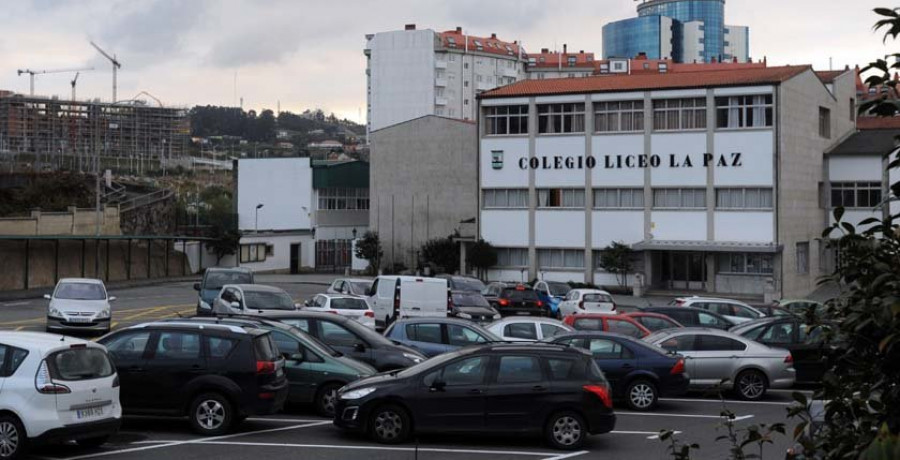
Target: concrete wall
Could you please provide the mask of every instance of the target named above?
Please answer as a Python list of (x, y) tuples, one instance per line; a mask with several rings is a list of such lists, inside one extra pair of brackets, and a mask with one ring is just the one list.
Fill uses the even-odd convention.
[[(0, 218), (0, 235), (96, 235), (96, 214), (94, 209), (79, 209), (71, 207), (65, 212), (43, 212), (39, 210), (32, 211), (30, 216), (26, 217)], [(120, 217), (118, 207), (106, 206), (101, 215), (101, 226), (100, 231), (102, 235), (122, 235), (120, 228)]]
[[(286, 273), (290, 272), (291, 244), (300, 244), (300, 269), (312, 269), (315, 265), (315, 243), (311, 234), (287, 234), (283, 235), (273, 234), (263, 234), (257, 235), (249, 234), (241, 237), (240, 244), (244, 245), (256, 243), (264, 243), (272, 246), (272, 253), (266, 256), (265, 260), (260, 262), (239, 262), (240, 266), (248, 268), (255, 272)], [(238, 260), (240, 253), (237, 254)]]
[(448, 236), (460, 227), (460, 221), (477, 217), (477, 133), (475, 124), (433, 116), (426, 116), (384, 129), (372, 133), (370, 180), (370, 198), (369, 227), (379, 233), (384, 251), (383, 265), (388, 265), (393, 261), (412, 268), (416, 251), (429, 239)]

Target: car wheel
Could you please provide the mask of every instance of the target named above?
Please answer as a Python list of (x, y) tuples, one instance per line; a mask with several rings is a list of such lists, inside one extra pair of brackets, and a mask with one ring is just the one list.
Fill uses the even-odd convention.
[(229, 430), (235, 417), (233, 412), (232, 405), (225, 397), (217, 393), (206, 393), (200, 395), (194, 399), (190, 407), (190, 421), (192, 429), (199, 434), (210, 436), (222, 435)]
[(738, 375), (736, 379), (735, 389), (741, 399), (752, 401), (759, 400), (765, 395), (767, 387), (767, 380), (765, 375), (761, 372), (757, 370), (745, 370)]
[(658, 394), (656, 386), (650, 381), (643, 379), (638, 379), (629, 383), (626, 389), (626, 401), (629, 408), (636, 411), (648, 411), (654, 409), (658, 402)]
[(0, 417), (0, 459), (9, 460), (13, 460), (18, 458), (24, 454), (27, 446), (27, 438), (24, 429), (19, 420), (12, 416), (6, 415)]
[(337, 396), (338, 390), (344, 385), (333, 383), (329, 383), (320, 388), (316, 395), (315, 404), (316, 409), (319, 414), (326, 417), (333, 417), (335, 412), (335, 407), (337, 400)]
[(574, 412), (559, 412), (550, 417), (545, 428), (545, 435), (549, 444), (556, 449), (569, 450), (579, 449), (583, 445), (587, 432), (587, 428), (586, 424), (581, 416)]
[(109, 441), (110, 435), (105, 435), (107, 436), (103, 436), (81, 439), (75, 440), (79, 447), (96, 448), (101, 446)]
[(403, 442), (409, 437), (411, 430), (411, 421), (406, 411), (395, 405), (389, 404), (378, 407), (372, 414), (370, 418), (369, 427), (370, 434), (373, 440), (380, 443), (389, 444), (395, 444)]

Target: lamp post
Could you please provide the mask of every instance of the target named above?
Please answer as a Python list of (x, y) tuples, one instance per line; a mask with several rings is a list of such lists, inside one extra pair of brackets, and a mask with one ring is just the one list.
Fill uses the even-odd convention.
[(354, 241), (357, 237), (357, 229), (355, 228), (353, 228), (351, 233)]
[(264, 204), (261, 203), (256, 205), (255, 210), (255, 233), (258, 233), (258, 214), (260, 209), (264, 207)]

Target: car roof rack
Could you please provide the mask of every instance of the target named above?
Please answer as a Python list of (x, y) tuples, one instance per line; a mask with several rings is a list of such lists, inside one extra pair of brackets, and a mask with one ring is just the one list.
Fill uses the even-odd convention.
[(232, 332), (241, 334), (245, 334), (248, 332), (239, 326), (233, 325), (210, 323), (205, 323), (185, 321), (181, 319), (174, 321), (157, 321), (144, 323), (129, 327), (129, 329), (138, 329), (150, 327), (175, 326), (196, 328), (200, 329), (209, 328), (213, 328), (226, 329)]

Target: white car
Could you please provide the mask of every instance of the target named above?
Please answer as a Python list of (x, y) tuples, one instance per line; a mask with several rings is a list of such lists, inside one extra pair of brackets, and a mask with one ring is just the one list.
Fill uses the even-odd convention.
[(509, 317), (490, 324), (486, 328), (495, 335), (507, 341), (533, 342), (543, 340), (561, 334), (574, 331), (571, 327), (555, 319), (534, 317)]
[(347, 295), (327, 294), (320, 294), (315, 296), (304, 304), (304, 310), (332, 313), (352, 319), (370, 328), (375, 329), (375, 315), (365, 299), (359, 297)]
[(594, 289), (574, 289), (568, 292), (564, 299), (559, 305), (559, 310), (561, 317), (586, 313), (615, 313), (616, 306), (612, 297), (608, 292)]
[(48, 333), (0, 331), (0, 356), (5, 357), (0, 370), (0, 398), (0, 458), (7, 460), (22, 457), (29, 446), (53, 442), (75, 440), (79, 445), (97, 447), (118, 431), (121, 421), (122, 411), (119, 399), (119, 379), (104, 347), (92, 342)]
[(699, 308), (716, 313), (723, 316), (737, 324), (760, 318), (766, 316), (763, 312), (743, 302), (736, 300), (720, 298), (702, 297), (695, 296), (693, 297), (675, 299), (674, 304), (678, 306), (683, 306)]
[(326, 291), (326, 293), (333, 294), (340, 294), (364, 297), (368, 297), (374, 281), (365, 279), (338, 278), (330, 285)]
[(46, 331), (85, 331), (105, 333), (110, 331), (111, 317), (111, 310), (110, 303), (117, 298), (109, 296), (102, 280), (79, 278), (64, 278), (58, 282), (52, 294), (45, 294), (44, 298), (50, 301), (48, 306), (46, 326)]

